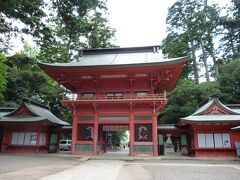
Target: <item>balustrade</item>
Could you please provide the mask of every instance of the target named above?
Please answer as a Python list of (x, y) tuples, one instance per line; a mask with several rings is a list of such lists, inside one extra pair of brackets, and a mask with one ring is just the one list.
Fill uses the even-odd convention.
[(166, 94), (155, 94), (153, 95), (142, 96), (126, 95), (114, 96), (100, 95), (96, 95), (92, 97), (79, 97), (76, 95), (71, 95), (65, 96), (63, 97), (63, 101), (116, 101), (133, 100), (161, 100), (166, 101), (167, 99)]

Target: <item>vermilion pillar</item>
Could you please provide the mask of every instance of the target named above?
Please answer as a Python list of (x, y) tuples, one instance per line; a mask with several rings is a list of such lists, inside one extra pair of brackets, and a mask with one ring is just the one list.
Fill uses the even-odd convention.
[(103, 128), (101, 125), (99, 132), (100, 148), (100, 152), (102, 155), (103, 151), (102, 149), (103, 141)]
[(198, 131), (196, 127), (194, 126), (192, 126), (192, 129), (191, 129), (193, 133), (194, 139), (194, 146), (195, 156), (199, 156), (198, 155), (197, 153), (199, 153), (195, 150), (198, 148)]
[(76, 152), (76, 148), (77, 134), (77, 130), (78, 122), (77, 124), (78, 120), (78, 116), (76, 111), (74, 111), (73, 114), (73, 119), (72, 134), (72, 146), (71, 150), (74, 155)]
[(95, 117), (94, 126), (94, 130), (93, 134), (94, 132), (93, 147), (93, 154), (96, 155), (97, 155), (98, 145), (98, 114), (99, 113), (95, 112)]
[(158, 137), (157, 128), (157, 115), (155, 111), (154, 111), (153, 115), (152, 124), (152, 133), (153, 149), (153, 154), (154, 156), (158, 156), (158, 140), (157, 135)]
[(134, 116), (132, 110), (130, 113), (130, 129), (129, 127), (130, 131), (130, 156), (134, 156)]
[(4, 125), (4, 131), (2, 139), (2, 143), (1, 150), (3, 152), (8, 152), (8, 144), (11, 144), (11, 134), (12, 132), (7, 125)]

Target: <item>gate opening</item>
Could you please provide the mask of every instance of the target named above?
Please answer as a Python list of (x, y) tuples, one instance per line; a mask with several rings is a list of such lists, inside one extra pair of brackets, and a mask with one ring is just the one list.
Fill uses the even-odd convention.
[(106, 145), (103, 156), (104, 155), (107, 156), (128, 156), (129, 154), (129, 126), (127, 125), (103, 125), (103, 131), (105, 135), (105, 141)]

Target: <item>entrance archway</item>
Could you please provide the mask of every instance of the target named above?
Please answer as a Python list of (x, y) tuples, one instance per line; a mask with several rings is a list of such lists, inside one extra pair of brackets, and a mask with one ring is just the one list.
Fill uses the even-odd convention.
[[(129, 126), (128, 124), (122, 125), (124, 124), (119, 125), (115, 124), (103, 124), (102, 126), (103, 138), (104, 138), (101, 145), (105, 145), (103, 147), (105, 148), (102, 152), (104, 156), (128, 156), (129, 154), (129, 146), (128, 148), (129, 140), (129, 131)], [(99, 134), (101, 131), (100, 129)]]

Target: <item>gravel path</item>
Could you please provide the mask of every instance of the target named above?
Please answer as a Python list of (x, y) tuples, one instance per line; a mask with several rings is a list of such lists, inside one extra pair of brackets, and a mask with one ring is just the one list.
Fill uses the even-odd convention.
[(170, 162), (166, 161), (152, 162), (144, 161), (140, 162), (134, 161), (131, 162), (115, 160), (90, 160), (79, 165), (62, 172), (45, 177), (43, 180), (76, 180), (80, 179), (89, 180), (156, 180), (210, 180), (235, 180), (239, 179), (240, 175), (240, 164), (237, 162), (217, 162), (219, 163), (208, 161), (197, 163), (200, 161), (193, 161), (181, 163), (181, 161), (172, 161)]
[(48, 155), (47, 156), (43, 155), (18, 155), (4, 154), (0, 154), (0, 179), (8, 180), (31, 180), (39, 179), (42, 177), (59, 172), (72, 167), (76, 165), (80, 164), (78, 160), (73, 158), (52, 157)]
[(153, 160), (136, 160), (132, 161), (114, 160), (91, 160), (87, 157), (82, 158), (65, 155), (64, 156), (56, 154), (34, 155), (18, 155), (0, 154), (0, 179), (9, 180), (33, 180), (37, 179), (48, 180), (156, 180), (223, 180), (234, 180), (240, 179), (240, 161), (236, 160), (237, 161), (219, 159), (209, 160)]
[(96, 160), (92, 160), (83, 163), (79, 165), (65, 171), (58, 173), (57, 174), (48, 176), (42, 179), (43, 180), (109, 180), (107, 179), (112, 180), (116, 179), (119, 174), (120, 170), (124, 163), (123, 161), (109, 160), (100, 161)]

